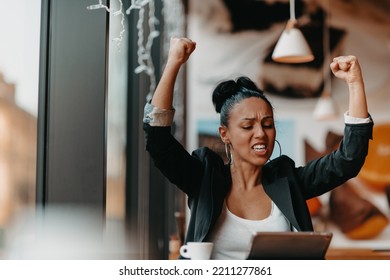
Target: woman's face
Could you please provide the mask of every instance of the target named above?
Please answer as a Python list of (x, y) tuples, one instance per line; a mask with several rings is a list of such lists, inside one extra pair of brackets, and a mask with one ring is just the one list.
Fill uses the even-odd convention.
[(244, 163), (248, 163), (255, 166), (261, 166), (265, 164), (271, 156), (273, 151), (276, 134), (272, 109), (265, 101), (260, 98), (255, 97), (251, 97), (243, 100), (234, 106), (230, 112), (228, 127), (220, 126), (220, 133), (222, 140), (226, 143), (230, 143), (233, 160), (236, 163), (240, 162)]

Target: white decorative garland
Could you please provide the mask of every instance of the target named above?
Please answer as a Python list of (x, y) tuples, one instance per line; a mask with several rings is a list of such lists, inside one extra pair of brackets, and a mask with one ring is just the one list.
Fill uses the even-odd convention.
[[(117, 12), (103, 4), (103, 0), (99, 0), (98, 4), (87, 6), (88, 10), (104, 9), (115, 16), (121, 16), (121, 23), (122, 29), (118, 36), (112, 40), (116, 43), (119, 51), (125, 29), (124, 21), (125, 19), (125, 12), (128, 16), (132, 10), (139, 10), (139, 17), (137, 23), (138, 38), (137, 43), (137, 48), (138, 66), (133, 70), (137, 74), (144, 72), (149, 76), (150, 82), (149, 92), (146, 97), (147, 101), (151, 99), (156, 87), (155, 67), (152, 60), (151, 51), (154, 39), (158, 37), (161, 33), (156, 28), (159, 22), (155, 15), (155, 0), (132, 0), (129, 8), (124, 12), (123, 4), (122, 0), (116, 0), (120, 3)], [(163, 40), (164, 55), (168, 54), (170, 37), (179, 37), (184, 36), (185, 31), (184, 8), (180, 0), (163, 0), (164, 7), (163, 11), (164, 17), (164, 24), (166, 31)], [(148, 5), (148, 31), (145, 43), (145, 33), (143, 28), (145, 19), (145, 9)], [(176, 100), (178, 104), (184, 101), (182, 100)], [(177, 84), (175, 84), (175, 91), (177, 91)], [(180, 96), (178, 93), (174, 96)], [(175, 113), (180, 115), (180, 112)]]
[[(138, 65), (133, 71), (137, 74), (144, 72), (149, 76), (150, 82), (149, 92), (146, 98), (149, 100), (152, 96), (156, 86), (155, 68), (152, 60), (151, 51), (154, 39), (160, 35), (159, 31), (157, 31), (155, 27), (159, 22), (155, 15), (155, 4), (154, 0), (131, 0), (131, 6), (126, 10), (126, 14), (129, 14), (133, 10), (139, 9), (139, 18), (137, 23), (138, 37), (137, 45)], [(108, 6), (104, 5), (102, 0), (99, 0), (98, 4), (88, 6), (87, 9), (89, 10), (104, 9), (108, 12), (116, 16), (119, 15), (122, 17), (121, 21), (122, 29), (118, 37), (113, 39), (119, 48), (122, 41), (123, 35), (125, 31), (123, 5), (122, 0), (117, 0), (121, 7), (116, 11), (111, 10)], [(147, 35), (147, 39), (144, 44), (145, 38), (143, 27), (145, 10), (145, 8), (148, 4), (148, 23), (149, 31)]]

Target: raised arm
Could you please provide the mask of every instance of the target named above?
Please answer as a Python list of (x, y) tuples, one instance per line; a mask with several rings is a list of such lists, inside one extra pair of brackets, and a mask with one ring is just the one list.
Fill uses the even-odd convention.
[(190, 155), (180, 142), (177, 141), (171, 133), (171, 127), (173, 120), (174, 111), (172, 105), (173, 101), (174, 85), (180, 68), (188, 59), (195, 48), (196, 44), (188, 38), (172, 38), (170, 42), (170, 46), (167, 63), (164, 70), (151, 102), (145, 104), (144, 117), (144, 126), (146, 145), (146, 149), (149, 153), (155, 165), (172, 183), (176, 185), (189, 196), (194, 196), (198, 193), (198, 189), (202, 176), (203, 168), (201, 162), (196, 158)]
[(367, 118), (368, 116), (367, 102), (364, 87), (364, 83), (360, 66), (358, 60), (355, 56), (341, 56), (333, 59), (333, 61), (330, 65), (331, 70), (336, 77), (342, 79), (347, 83), (349, 91), (349, 108), (348, 110), (349, 116), (359, 118)]
[(187, 61), (189, 57), (196, 47), (196, 43), (191, 40), (187, 38), (171, 38), (170, 42), (170, 46), (167, 63), (163, 72), (162, 76), (156, 89), (151, 103), (152, 105), (161, 109), (172, 109), (174, 86), (177, 76), (181, 66)]

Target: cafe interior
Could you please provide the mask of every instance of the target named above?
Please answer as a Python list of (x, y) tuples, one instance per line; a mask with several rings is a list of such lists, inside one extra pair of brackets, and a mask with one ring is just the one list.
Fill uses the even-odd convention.
[(142, 119), (145, 103), (151, 99), (166, 62), (171, 37), (188, 37), (197, 43), (196, 50), (179, 73), (175, 87), (173, 136), (190, 152), (200, 146), (208, 146), (225, 158), (225, 151), (218, 134), (219, 120), (211, 101), (212, 90), (220, 80), (248, 75), (263, 90), (275, 108), (277, 138), (281, 150), (275, 149), (273, 158), (281, 153), (293, 158), (298, 166), (333, 151), (342, 139), (344, 124), (344, 113), (348, 107), (347, 87), (332, 76), (329, 65), (333, 57), (352, 54), (357, 57), (362, 68), (369, 111), (374, 122), (373, 139), (370, 143), (368, 156), (359, 174), (331, 192), (307, 201), (315, 230), (334, 234), (326, 259), (390, 259), (390, 41), (390, 1), (330, 0), (21, 0), (1, 0), (0, 21), (0, 226), (0, 259), (177, 259), (185, 237), (189, 214), (186, 196), (164, 177), (154, 165), (146, 151)]

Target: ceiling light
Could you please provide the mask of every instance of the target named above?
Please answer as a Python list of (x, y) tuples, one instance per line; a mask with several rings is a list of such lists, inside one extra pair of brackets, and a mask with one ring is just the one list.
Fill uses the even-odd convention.
[(300, 63), (309, 62), (314, 60), (314, 56), (301, 31), (296, 27), (297, 23), (295, 16), (295, 4), (294, 0), (290, 0), (290, 18), (287, 24), (285, 29), (279, 39), (276, 45), (272, 55), (272, 59), (277, 62), (286, 63)]

